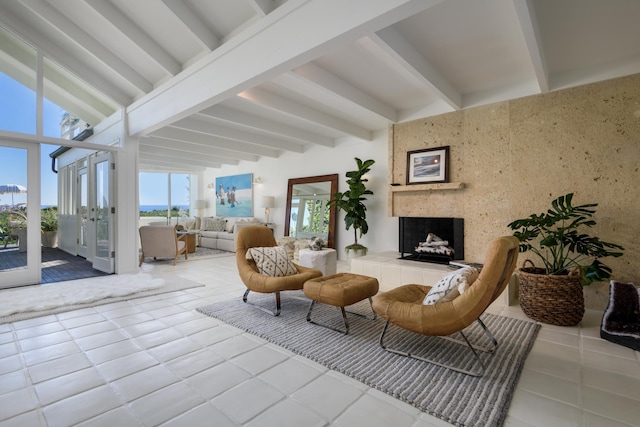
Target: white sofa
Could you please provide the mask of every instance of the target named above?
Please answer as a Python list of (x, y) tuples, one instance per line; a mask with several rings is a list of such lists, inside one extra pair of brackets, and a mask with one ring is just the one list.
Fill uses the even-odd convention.
[(236, 246), (236, 238), (239, 229), (245, 226), (252, 225), (267, 225), (254, 217), (206, 217), (201, 219), (198, 231), (200, 236), (199, 241), (199, 246), (213, 249), (217, 249), (231, 252), (235, 252)]

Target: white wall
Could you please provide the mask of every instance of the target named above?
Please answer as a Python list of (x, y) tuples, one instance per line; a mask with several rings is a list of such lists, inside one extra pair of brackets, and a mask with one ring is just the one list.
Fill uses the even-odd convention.
[[(215, 177), (251, 173), (262, 178), (263, 183), (254, 185), (254, 216), (264, 220), (264, 209), (259, 206), (262, 196), (274, 196), (276, 200), (276, 207), (271, 209), (270, 221), (276, 223), (275, 236), (283, 237), (284, 229), (287, 187), (289, 178), (296, 178), (337, 173), (339, 174), (339, 191), (347, 190), (345, 172), (356, 169), (355, 156), (363, 160), (372, 159), (376, 162), (369, 173), (370, 179), (367, 187), (375, 193), (365, 203), (367, 207), (367, 221), (369, 225), (369, 232), (359, 241), (369, 248), (369, 253), (398, 250), (398, 219), (387, 216), (388, 132), (384, 131), (376, 132), (372, 141), (364, 142), (354, 139), (344, 139), (336, 143), (336, 147), (332, 148), (313, 146), (303, 153), (284, 153), (278, 158), (261, 158), (259, 162), (242, 162), (237, 166), (224, 166), (218, 169), (207, 169), (204, 175), (204, 196), (212, 207), (203, 212), (204, 216), (215, 215), (214, 200), (216, 194), (206, 189), (208, 183), (215, 182)], [(339, 259), (347, 259), (343, 248), (353, 242), (353, 228), (346, 232), (344, 224), (344, 214), (340, 212), (338, 218), (336, 228), (336, 247)]]

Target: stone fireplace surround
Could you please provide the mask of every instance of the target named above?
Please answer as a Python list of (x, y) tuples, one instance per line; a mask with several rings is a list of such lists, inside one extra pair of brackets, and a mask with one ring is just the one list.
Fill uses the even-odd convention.
[[(507, 226), (513, 219), (544, 211), (551, 200), (560, 195), (574, 191), (576, 200), (586, 203), (598, 203), (597, 224), (592, 231), (602, 239), (620, 244), (626, 249), (623, 257), (606, 260), (616, 280), (632, 282), (640, 278), (640, 248), (634, 240), (640, 230), (640, 225), (629, 212), (640, 212), (640, 198), (635, 197), (640, 157), (636, 138), (640, 131), (640, 73), (632, 76), (464, 110), (393, 125), (389, 127), (388, 215), (400, 217), (461, 217), (465, 219), (465, 260), (473, 262), (482, 262), (487, 244), (496, 236), (513, 234)], [(406, 185), (407, 151), (450, 146), (449, 183)], [(587, 308), (604, 310), (608, 300), (608, 281), (585, 287), (585, 303)], [(527, 254), (520, 254), (519, 267), (526, 258)]]

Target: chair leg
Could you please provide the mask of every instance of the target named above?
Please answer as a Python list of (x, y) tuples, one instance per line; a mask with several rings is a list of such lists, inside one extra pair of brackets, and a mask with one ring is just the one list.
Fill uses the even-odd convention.
[(341, 311), (342, 316), (345, 327), (344, 331), (325, 324), (319, 323), (311, 320), (311, 315), (313, 308), (316, 303), (315, 299), (311, 301), (308, 312), (306, 318), (307, 321), (313, 324), (333, 330), (347, 335), (349, 331), (349, 326), (346, 314), (345, 307), (338, 307)]
[(145, 258), (144, 254), (143, 253), (140, 258), (139, 265), (140, 268), (143, 263)]
[(272, 311), (254, 304), (248, 302), (247, 298), (250, 291), (251, 290), (247, 289), (244, 294), (243, 297), (243, 302), (253, 306), (254, 307), (263, 311), (276, 317), (280, 315), (281, 311), (281, 302), (280, 293), (279, 291), (275, 292), (276, 304), (276, 310)]
[(373, 315), (371, 318), (370, 318), (363, 314), (355, 312), (349, 311), (347, 311), (347, 313), (352, 314), (365, 318), (369, 320), (374, 320), (377, 318), (377, 314), (373, 308), (372, 303), (372, 298), (370, 297), (368, 298)]
[[(491, 354), (494, 353), (498, 346), (498, 343), (494, 336), (491, 333), (488, 328), (480, 318), (476, 320), (481, 327), (483, 331), (487, 336), (491, 342), (491, 347), (485, 347), (477, 345), (471, 344), (471, 347), (474, 349), (482, 352)], [(449, 336), (439, 337), (459, 344), (465, 344), (465, 342), (461, 340)]]
[(439, 366), (448, 369), (468, 375), (476, 377), (479, 377), (484, 375), (486, 369), (484, 364), (476, 351), (462, 331), (460, 333), (464, 339), (464, 341), (471, 351), (480, 366), (480, 368), (476, 370), (469, 370), (454, 366), (441, 363), (431, 359), (413, 354), (389, 347), (384, 344), (384, 338), (390, 322), (387, 321), (380, 336), (379, 341), (380, 346), (385, 350), (403, 356)]

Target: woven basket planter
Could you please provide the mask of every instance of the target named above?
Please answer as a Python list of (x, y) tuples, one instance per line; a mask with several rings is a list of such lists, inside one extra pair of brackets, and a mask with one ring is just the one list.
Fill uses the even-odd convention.
[(583, 290), (580, 275), (547, 275), (545, 269), (533, 267), (518, 268), (520, 306), (525, 314), (532, 319), (544, 323), (561, 326), (573, 326), (578, 324), (582, 319), (585, 311)]

